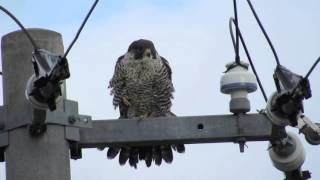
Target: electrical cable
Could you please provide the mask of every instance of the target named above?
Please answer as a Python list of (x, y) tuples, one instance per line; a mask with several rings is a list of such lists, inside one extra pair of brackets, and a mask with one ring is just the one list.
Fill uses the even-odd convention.
[(236, 52), (236, 44), (234, 35), (232, 26), (233, 24), (233, 20), (235, 20), (231, 17), (229, 20), (229, 29), (230, 35), (232, 42), (233, 47), (234, 49), (235, 54)]
[[(268, 100), (268, 99), (262, 84), (258, 74), (256, 70), (247, 47), (242, 35), (241, 31), (240, 31), (239, 27), (236, 27), (241, 41), (241, 43), (244, 49), (249, 62), (251, 67), (252, 67), (252, 70), (255, 75), (260, 89), (266, 103)], [(229, 28), (232, 41), (233, 45), (233, 46), (236, 52), (236, 44), (232, 27), (232, 24), (235, 24), (235, 19), (231, 18), (230, 17), (229, 24)]]
[(236, 53), (236, 44), (234, 35), (233, 31), (233, 27), (232, 27), (234, 19), (234, 18), (231, 17), (229, 20), (229, 30), (232, 42), (235, 53)]
[[(235, 60), (237, 64), (240, 64), (239, 46), (239, 35), (238, 31), (236, 31), (235, 50)], [(238, 20), (237, 5), (236, 0), (233, 0), (234, 10), (234, 15), (235, 25), (237, 28), (237, 30), (239, 26), (237, 25), (239, 25)]]
[(63, 57), (63, 58), (67, 58), (66, 57), (73, 46), (78, 38), (88, 19), (96, 6), (99, 0), (96, 0), (87, 14), (85, 18), (77, 32), (76, 36), (75, 37), (67, 49)]
[(22, 24), (15, 16), (2, 6), (0, 4), (0, 10), (1, 10), (14, 20), (25, 34), (31, 43), (33, 47), (35, 50), (39, 48), (38, 47), (34, 40)]
[[(304, 81), (308, 80), (309, 76), (310, 76), (314, 69), (318, 64), (320, 61), (320, 57), (317, 58), (319, 59), (317, 59), (309, 70), (305, 77), (303, 77), (300, 81), (300, 83)], [(292, 94), (295, 94), (297, 89), (298, 89), (299, 86), (297, 86), (293, 89)]]
[(314, 69), (320, 61), (320, 57), (319, 57), (312, 66), (304, 78), (305, 79), (307, 79), (310, 75)]
[(276, 51), (270, 39), (261, 22), (252, 4), (250, 0), (247, 0), (247, 1), (252, 12), (257, 22), (265, 37), (274, 55), (276, 62), (279, 67), (280, 63), (280, 62)]

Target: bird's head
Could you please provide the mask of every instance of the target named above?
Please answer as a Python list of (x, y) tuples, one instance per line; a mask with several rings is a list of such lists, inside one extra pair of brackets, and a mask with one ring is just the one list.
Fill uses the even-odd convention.
[(131, 43), (128, 49), (128, 52), (132, 53), (134, 55), (134, 59), (137, 60), (142, 59), (145, 57), (149, 57), (155, 59), (157, 54), (157, 52), (152, 41), (143, 39), (141, 39), (136, 41), (135, 41)]

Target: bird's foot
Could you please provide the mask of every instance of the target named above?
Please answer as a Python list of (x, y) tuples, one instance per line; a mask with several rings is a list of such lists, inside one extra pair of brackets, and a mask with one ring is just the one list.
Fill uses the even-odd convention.
[(145, 113), (140, 115), (135, 118), (136, 120), (140, 120), (139, 121), (147, 118), (151, 116), (149, 115), (153, 114), (149, 112), (145, 112)]

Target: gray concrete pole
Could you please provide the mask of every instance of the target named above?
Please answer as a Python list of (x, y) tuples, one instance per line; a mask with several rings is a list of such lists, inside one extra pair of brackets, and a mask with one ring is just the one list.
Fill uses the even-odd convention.
[[(54, 125), (48, 125), (47, 130), (41, 137), (35, 138), (30, 137), (27, 127), (20, 127), (9, 132), (9, 145), (6, 150), (5, 154), (6, 162), (6, 180), (70, 180), (69, 145), (65, 138), (65, 130), (64, 126)], [(2, 38), (2, 44), (1, 48), (2, 52), (4, 104), (8, 109), (8, 113), (11, 117), (11, 121), (18, 121), (27, 118), (33, 119), (33, 110), (31, 106), (27, 101), (25, 97), (25, 89), (28, 78), (34, 73), (31, 61), (31, 53), (33, 49), (26, 37), (20, 30), (6, 35)], [(40, 29), (29, 29), (30, 34), (35, 40), (39, 47), (50, 51), (54, 53), (63, 54), (63, 49), (62, 38), (60, 34), (52, 31)], [(57, 110), (63, 112), (63, 107), (61, 102)]]

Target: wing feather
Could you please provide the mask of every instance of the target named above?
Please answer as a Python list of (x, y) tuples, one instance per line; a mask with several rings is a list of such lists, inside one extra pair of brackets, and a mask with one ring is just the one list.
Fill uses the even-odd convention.
[(113, 104), (115, 108), (119, 107), (120, 114), (120, 118), (127, 118), (127, 114), (128, 108), (122, 101), (122, 97), (124, 96), (124, 92), (125, 84), (124, 78), (125, 76), (123, 72), (123, 67), (122, 60), (123, 60), (125, 56), (123, 55), (118, 58), (118, 59), (115, 66), (114, 74), (109, 84), (109, 88), (113, 88), (111, 90), (111, 95), (113, 95)]

